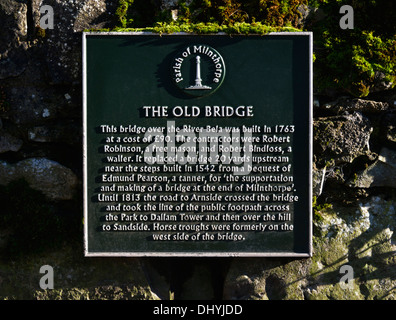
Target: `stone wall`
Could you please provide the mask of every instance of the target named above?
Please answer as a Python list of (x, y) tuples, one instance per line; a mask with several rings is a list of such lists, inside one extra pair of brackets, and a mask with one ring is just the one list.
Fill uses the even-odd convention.
[[(314, 106), (313, 231), (313, 257), (308, 259), (272, 258), (203, 258), (166, 259), (83, 258), (82, 183), (82, 114), (81, 33), (84, 29), (113, 28), (117, 20), (118, 2), (101, 0), (44, 1), (54, 8), (55, 29), (39, 29), (41, 0), (2, 0), (0, 4), (0, 92), (0, 192), (2, 207), (0, 211), (0, 298), (5, 299), (368, 299), (396, 299), (396, 247), (394, 230), (396, 225), (396, 120), (395, 109), (396, 94), (389, 85), (363, 99), (332, 91), (332, 95), (316, 94)], [(54, 269), (54, 289), (42, 290), (39, 285), (41, 265), (51, 265)], [(177, 1), (151, 1), (157, 12), (177, 14)], [(354, 278), (346, 287), (341, 281), (343, 265), (352, 266)], [(303, 10), (305, 19), (309, 14)]]

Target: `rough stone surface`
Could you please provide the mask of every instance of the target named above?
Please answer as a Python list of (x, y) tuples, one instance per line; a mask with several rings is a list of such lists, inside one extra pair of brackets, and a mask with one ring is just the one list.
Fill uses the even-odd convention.
[(324, 104), (321, 108), (327, 109), (331, 112), (339, 115), (344, 114), (350, 114), (356, 112), (367, 114), (372, 114), (372, 113), (376, 114), (382, 112), (392, 109), (388, 102), (375, 101), (364, 99), (357, 99), (359, 98), (351, 99), (346, 97), (342, 97), (337, 100), (329, 103)]
[(30, 141), (46, 143), (51, 142), (64, 143), (70, 145), (81, 144), (81, 140), (82, 130), (80, 122), (77, 122), (73, 120), (66, 120), (60, 124), (57, 123), (53, 124), (49, 123), (45, 125), (35, 126), (28, 129), (28, 138)]
[[(44, 256), (37, 255), (21, 260), (15, 260), (13, 264), (4, 263), (3, 259), (0, 263), (0, 299), (73, 300), (157, 300), (158, 298), (150, 289), (139, 260), (135, 259), (87, 259), (82, 256), (82, 247), (69, 245), (65, 245), (63, 250), (49, 253)], [(39, 269), (44, 265), (49, 264), (53, 267), (54, 277), (54, 289), (40, 289), (38, 282), (40, 278)], [(10, 275), (18, 274), (18, 285), (16, 286), (14, 280)]]
[(381, 187), (385, 187), (396, 188), (396, 151), (387, 148), (383, 148), (377, 160), (365, 170), (356, 175), (349, 183), (352, 186), (360, 188)]
[[(396, 299), (394, 288), (396, 284), (396, 251), (394, 230), (396, 226), (395, 202), (387, 200), (381, 197), (372, 197), (366, 201), (359, 203), (354, 207), (329, 207), (319, 211), (320, 219), (315, 219), (314, 224), (316, 232), (313, 239), (314, 247), (314, 256), (310, 259), (234, 259), (232, 263), (225, 282), (224, 293), (224, 299), (262, 299), (277, 300), (281, 299), (294, 300), (304, 299), (315, 300), (332, 300)], [(354, 273), (354, 281), (344, 289), (339, 268), (344, 265), (352, 266)]]
[(319, 118), (314, 121), (314, 161), (321, 167), (325, 166), (328, 161), (336, 165), (342, 163), (351, 162), (359, 156), (368, 154), (370, 150), (369, 141), (372, 130), (370, 121), (360, 113), (356, 112), (350, 115)]
[[(161, 2), (161, 6), (162, 10), (169, 10), (177, 7), (178, 3), (178, 0), (162, 0)], [(186, 2), (191, 2), (190, 0)]]
[(112, 13), (114, 12), (116, 7), (116, 3), (102, 0), (87, 0), (77, 14), (75, 20), (73, 24), (73, 32), (80, 32), (86, 29), (95, 29), (106, 28), (110, 24), (113, 17)]
[(31, 188), (43, 192), (50, 200), (68, 200), (73, 198), (75, 192), (79, 182), (78, 178), (71, 170), (54, 161), (43, 158), (32, 158), (20, 161), (15, 164), (11, 164), (4, 161), (0, 161), (0, 180), (1, 184), (5, 185), (18, 179), (25, 179), (29, 184)]
[(23, 144), (23, 142), (21, 139), (17, 138), (6, 132), (4, 132), (0, 128), (0, 153), (2, 153), (10, 151), (14, 152), (19, 151)]
[(225, 281), (224, 292), (224, 299), (237, 300), (279, 300), (283, 299), (300, 300), (304, 298), (301, 287), (305, 286), (306, 280), (304, 276), (310, 263), (309, 260), (273, 259), (267, 258), (258, 259), (236, 259), (232, 262), (229, 272)]
[(386, 141), (393, 143), (396, 143), (396, 114), (394, 113), (386, 113), (382, 119), (381, 124), (381, 132)]
[(44, 122), (60, 117), (64, 112), (68, 110), (66, 106), (67, 101), (64, 97), (64, 93), (54, 88), (42, 88), (28, 87), (28, 86), (22, 89), (14, 88), (8, 91), (7, 97), (11, 104), (10, 110), (3, 116), (13, 123), (19, 125), (27, 125), (27, 124)]
[(316, 196), (320, 196), (322, 192), (324, 184), (326, 171), (326, 168), (319, 169), (313, 168), (312, 173), (312, 183), (313, 195)]
[(27, 5), (19, 1), (9, 0), (5, 0), (0, 3), (0, 20), (2, 23), (2, 27), (0, 31), (0, 80), (9, 77), (14, 77), (20, 75), (25, 69), (28, 62), (27, 56), (24, 52), (21, 42), (27, 36), (27, 26), (26, 21)]

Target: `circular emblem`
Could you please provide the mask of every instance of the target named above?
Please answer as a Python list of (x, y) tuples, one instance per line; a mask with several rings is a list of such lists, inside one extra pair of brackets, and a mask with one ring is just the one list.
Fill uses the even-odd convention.
[(225, 76), (225, 66), (223, 58), (216, 50), (209, 46), (205, 45), (192, 45), (187, 47), (176, 55), (172, 61), (172, 74), (175, 85), (181, 90), (187, 94), (198, 97), (205, 96), (214, 93), (221, 85)]

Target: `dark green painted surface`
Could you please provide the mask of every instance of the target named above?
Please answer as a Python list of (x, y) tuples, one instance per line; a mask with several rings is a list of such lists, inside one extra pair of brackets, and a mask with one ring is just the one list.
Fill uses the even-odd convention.
[[(308, 35), (233, 36), (221, 35), (210, 36), (186, 35), (92, 35), (86, 34), (86, 118), (85, 125), (87, 144), (86, 148), (87, 210), (86, 214), (88, 253), (149, 253), (225, 253), (302, 254), (310, 253), (310, 187), (311, 160), (310, 155), (310, 39)], [(100, 134), (98, 128), (104, 124), (114, 125), (165, 126), (168, 120), (175, 121), (176, 126), (187, 124), (198, 126), (214, 125), (227, 126), (255, 125), (268, 126), (293, 124), (297, 127), (293, 137), (293, 151), (292, 160), (294, 181), (300, 201), (293, 203), (294, 232), (279, 232), (247, 233), (245, 241), (213, 242), (203, 241), (191, 242), (149, 241), (149, 234), (132, 232), (102, 232), (98, 230), (106, 213), (102, 204), (95, 201), (101, 173), (100, 169), (104, 167), (102, 147), (105, 134)], [(217, 50), (225, 61), (226, 75), (222, 84), (213, 94), (198, 98), (186, 95), (173, 84), (171, 65), (176, 55), (189, 46), (199, 44), (207, 45)], [(254, 105), (254, 118), (142, 118), (141, 107), (145, 105), (161, 106), (249, 105)]]

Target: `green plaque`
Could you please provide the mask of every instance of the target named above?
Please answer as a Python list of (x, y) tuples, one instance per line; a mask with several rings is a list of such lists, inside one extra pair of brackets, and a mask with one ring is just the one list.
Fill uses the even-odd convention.
[(83, 33), (84, 133), (84, 215), (86, 256), (286, 256), (307, 257), (311, 255), (312, 238), (311, 213), (312, 188), (311, 177), (312, 153), (312, 33), (272, 33), (268, 35), (214, 35), (131, 33)]

